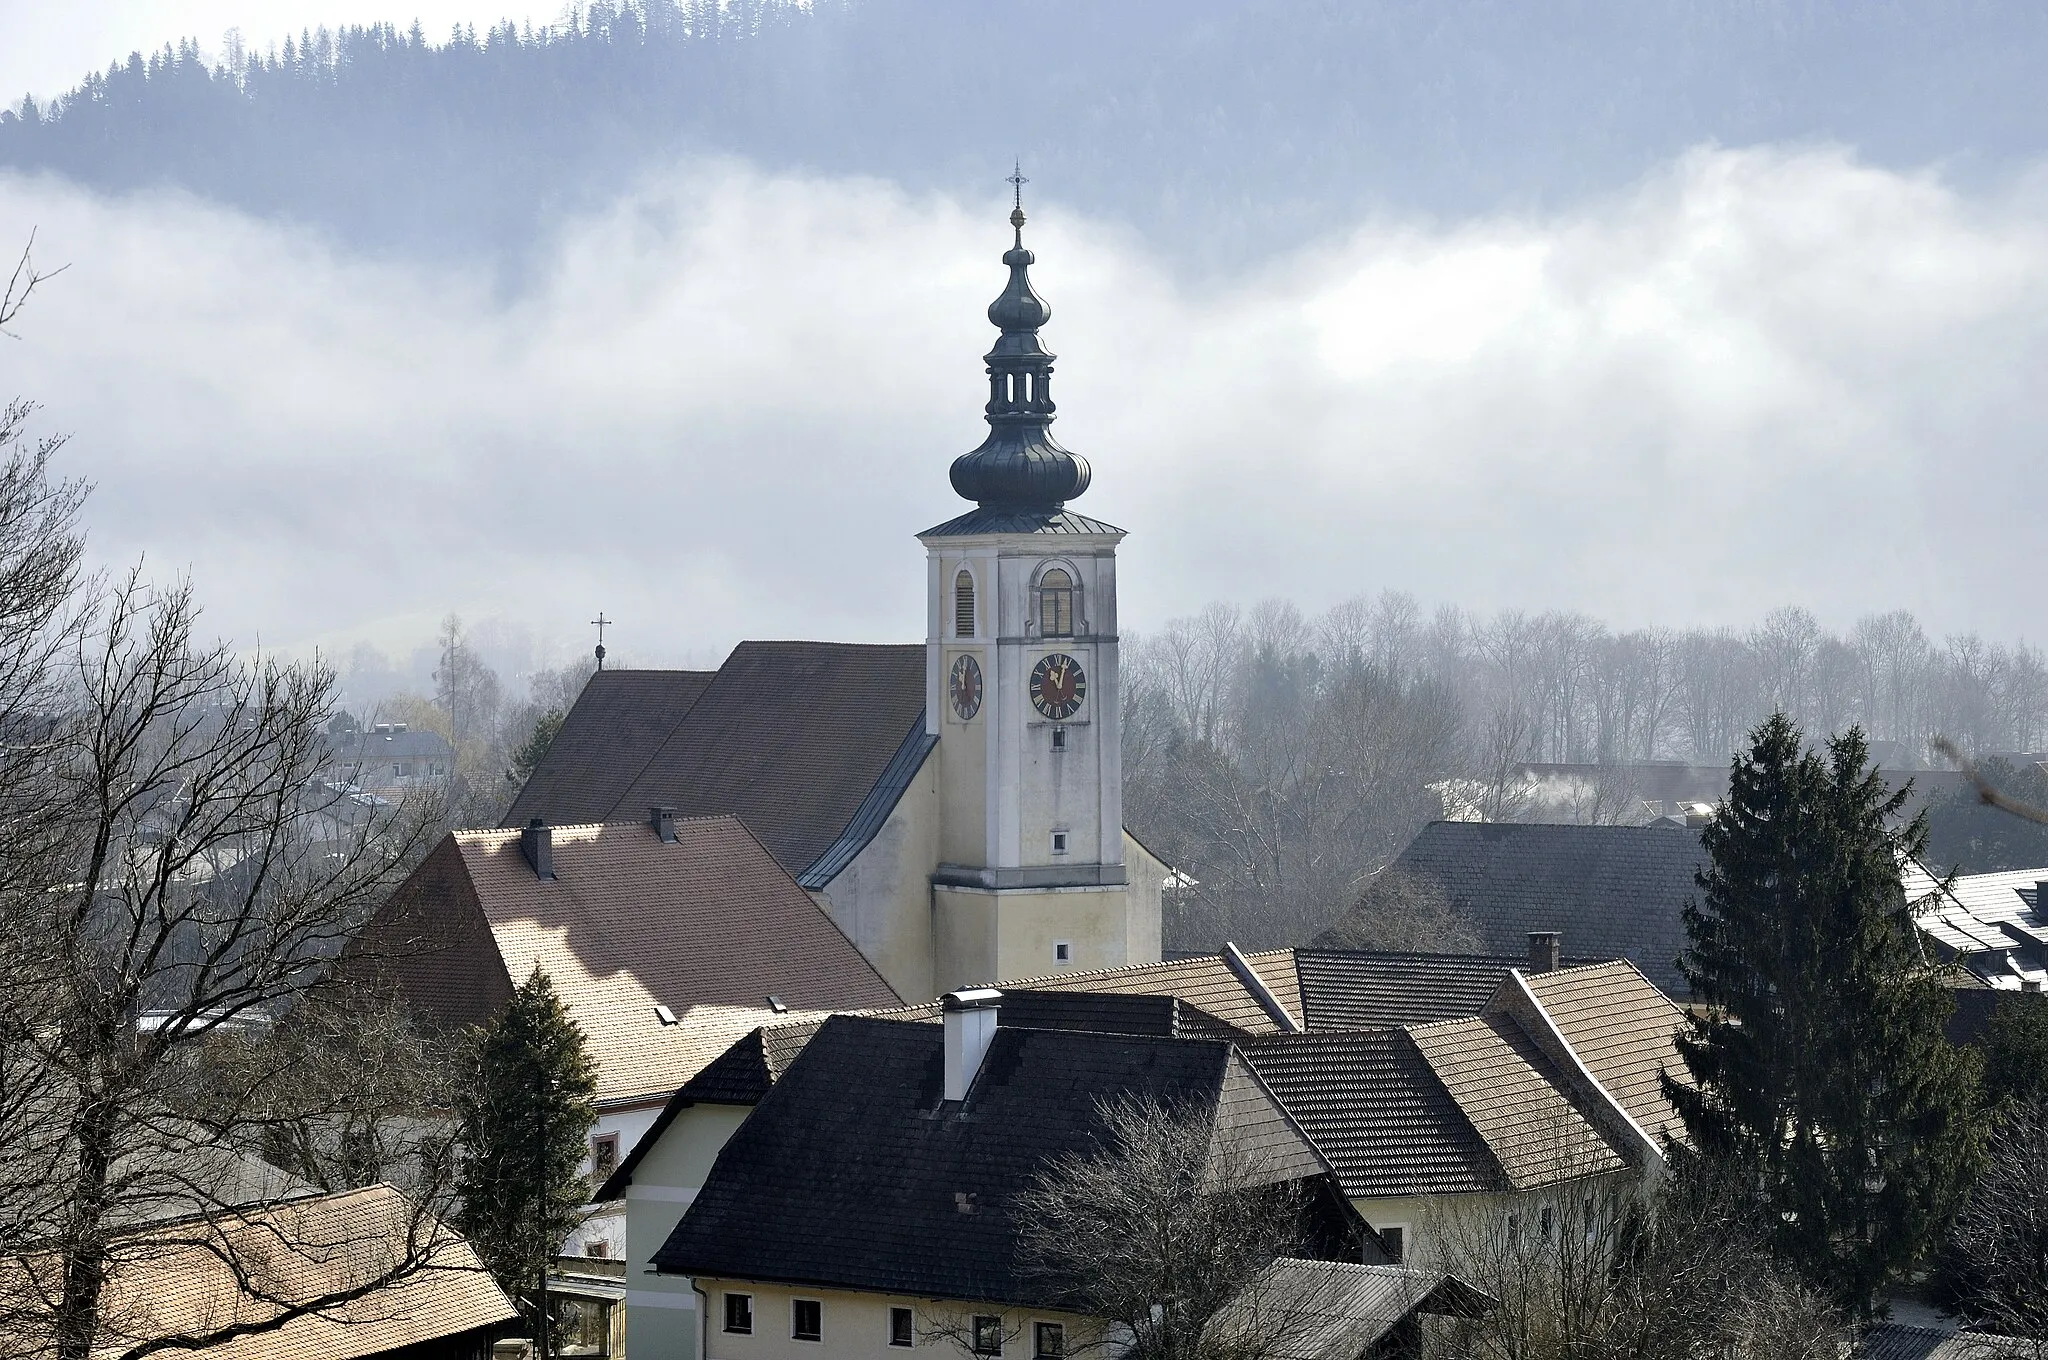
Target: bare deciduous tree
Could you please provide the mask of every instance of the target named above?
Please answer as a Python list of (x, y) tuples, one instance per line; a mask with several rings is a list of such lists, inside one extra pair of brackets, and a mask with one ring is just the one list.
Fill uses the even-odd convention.
[[(143, 1226), (173, 1220), (217, 1257), (248, 1238), (227, 1226), (301, 1181), (256, 1160), (286, 1127), (330, 1128), (334, 1139), (300, 1138), (300, 1170), (362, 1158), (360, 1141), (345, 1131), (363, 1082), (360, 1046), (307, 1042), (310, 1018), (291, 1025), (289, 1013), (382, 898), (426, 821), (419, 815), (330, 816), (339, 794), (316, 782), (334, 677), (322, 666), (239, 659), (225, 644), (199, 642), (190, 587), (153, 590), (134, 574), (92, 594), (74, 626), (28, 786), (47, 812), (34, 834), (9, 847), (11, 878), (0, 897), (0, 936), (12, 942), (0, 991), (0, 1068), (16, 1086), (0, 1107), (0, 1198), (8, 1241), (29, 1244), (38, 1263), (26, 1305), (56, 1360), (142, 1355), (191, 1343), (193, 1338), (121, 1335), (99, 1308), (110, 1279), (156, 1239)], [(438, 1256), (430, 1173), (417, 1187), (419, 1241), (397, 1244), (392, 1271), (426, 1269)], [(416, 1125), (416, 1168), (446, 1163), (430, 1123)]]
[[(1099, 1106), (1106, 1142), (1094, 1151), (1057, 1157), (1014, 1204), (1020, 1267), (1075, 1311), (1106, 1320), (1110, 1329), (1069, 1349), (1103, 1348), (1141, 1360), (1277, 1360), (1310, 1323), (1302, 1308), (1254, 1297), (1260, 1276), (1277, 1257), (1326, 1253), (1313, 1219), (1311, 1197), (1301, 1182), (1286, 1177), (1269, 1153), (1217, 1131), (1208, 1113), (1124, 1097)], [(1211, 1328), (1212, 1318), (1233, 1303), (1235, 1326)], [(938, 1317), (932, 1326), (958, 1330), (958, 1321)]]

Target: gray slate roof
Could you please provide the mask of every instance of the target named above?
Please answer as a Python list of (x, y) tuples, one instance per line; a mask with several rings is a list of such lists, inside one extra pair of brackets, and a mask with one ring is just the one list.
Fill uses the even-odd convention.
[(1405, 1030), (1396, 1028), (1362, 1032), (1287, 1036), (1249, 1043), (1244, 1051), (1258, 1073), (1306, 1129), (1333, 1166), (1347, 1194), (1355, 1198), (1506, 1190), (1509, 1185), (1499, 1165)]
[(1358, 951), (1297, 948), (1294, 952), (1306, 1028), (1312, 1031), (1351, 1030), (1459, 1018), (1479, 1014), (1511, 968), (1527, 966), (1527, 956), (1448, 955), (1390, 951)]
[(675, 1273), (1013, 1304), (1058, 1304), (1059, 1290), (1018, 1270), (1010, 1204), (1051, 1157), (1101, 1146), (1098, 1100), (1129, 1096), (1213, 1109), (1219, 1125), (1272, 1152), (1276, 1178), (1327, 1176), (1327, 1166), (1229, 1043), (1214, 1041), (999, 1027), (969, 1097), (958, 1105), (942, 1102), (943, 1026), (854, 1016), (829, 1018), (721, 1151), (699, 1195), (652, 1261), (658, 1270)]
[[(733, 814), (758, 836), (788, 872), (810, 887), (821, 886), (872, 838), (934, 744), (924, 733), (925, 651), (923, 645), (867, 645), (809, 642), (745, 642), (702, 684), (694, 672), (607, 672), (595, 677), (565, 721), (562, 732), (506, 817), (508, 827), (538, 815), (551, 823), (643, 819), (651, 806), (673, 806), (681, 817)], [(659, 682), (609, 681), (612, 676), (669, 676)]]
[(607, 670), (592, 675), (565, 718), (561, 729), (515, 800), (502, 825), (525, 826), (534, 815), (556, 825), (609, 821), (653, 752), (670, 736), (713, 680), (716, 672), (676, 670)]
[(1392, 866), (1439, 883), (1455, 909), (1476, 923), (1488, 953), (1525, 956), (1530, 931), (1561, 931), (1565, 948), (1579, 957), (1627, 958), (1667, 995), (1682, 997), (1689, 991), (1675, 963), (1684, 945), (1682, 907), (1697, 894), (1693, 876), (1707, 861), (1696, 830), (1681, 828), (1441, 822), (1427, 825), (1396, 859)]

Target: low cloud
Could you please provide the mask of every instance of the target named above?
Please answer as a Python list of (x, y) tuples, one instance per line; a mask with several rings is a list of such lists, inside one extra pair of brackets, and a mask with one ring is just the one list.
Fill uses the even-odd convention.
[[(1802, 602), (1832, 622), (1904, 605), (1938, 631), (2039, 636), (2037, 513), (2048, 485), (2048, 194), (2035, 178), (1986, 194), (1863, 166), (1842, 150), (1699, 150), (1628, 192), (1550, 216), (1377, 223), (1239, 278), (1177, 277), (1128, 232), (1074, 216), (1051, 197), (1031, 206), (1038, 289), (1053, 303), (1061, 438), (1098, 470), (1081, 509), (1126, 527), (1125, 620), (1138, 629), (1217, 597), (1291, 596), (1310, 608), (1387, 586), (1476, 608), (1578, 608), (1620, 623), (1746, 622), (1777, 603)], [(99, 485), (88, 513), (97, 555), (194, 573), (216, 629), (247, 644), (411, 647), (450, 609), (580, 651), (598, 608), (620, 621), (612, 641), (637, 661), (713, 660), (739, 637), (916, 638), (924, 627), (920, 530), (957, 512), (946, 464), (979, 441), (984, 308), (1002, 284), (1003, 206), (912, 196), (879, 182), (778, 177), (717, 162), (682, 167), (566, 233), (510, 296), (487, 265), (456, 275), (340, 255), (310, 235), (178, 197), (99, 198), (50, 179), (0, 179), (0, 241), (38, 231), (42, 259), (69, 263), (0, 349), (0, 387), (45, 403), (44, 426), (73, 433), (68, 462)]]

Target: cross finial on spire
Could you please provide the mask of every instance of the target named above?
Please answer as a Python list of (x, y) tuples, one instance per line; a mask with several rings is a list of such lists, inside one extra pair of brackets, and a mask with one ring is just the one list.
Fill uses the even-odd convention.
[(602, 671), (607, 652), (603, 642), (604, 628), (614, 622), (606, 617), (601, 610), (599, 616), (590, 622), (598, 629), (598, 640), (595, 649), (595, 657), (598, 669)]
[(1010, 219), (1016, 234), (1016, 246), (1021, 249), (1021, 228), (1026, 219), (1021, 207), (1021, 187), (1030, 180), (1021, 175), (1021, 160), (1013, 162), (1013, 174), (1005, 180), (1013, 185), (1013, 212)]

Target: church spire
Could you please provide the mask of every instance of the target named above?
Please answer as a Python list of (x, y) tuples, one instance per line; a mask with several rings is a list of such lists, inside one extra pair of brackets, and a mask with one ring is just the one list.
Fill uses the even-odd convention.
[(1056, 409), (1048, 391), (1054, 356), (1042, 346), (1037, 332), (1050, 318), (1050, 306), (1034, 292), (1027, 272), (1036, 257), (1023, 246), (1021, 234), (1026, 218), (1021, 206), (1021, 187), (1026, 181), (1019, 171), (1009, 178), (1016, 191), (1010, 220), (1015, 233), (1014, 246), (1001, 257), (1011, 272), (1007, 286), (988, 309), (989, 319), (1002, 333), (986, 359), (992, 393), (984, 411), (991, 433), (977, 449), (956, 459), (949, 474), (955, 492), (989, 509), (1054, 512), (1087, 489), (1092, 475), (1087, 460), (1058, 446), (1048, 431)]

